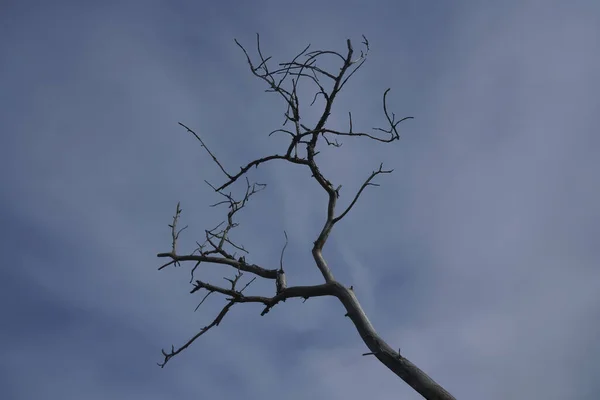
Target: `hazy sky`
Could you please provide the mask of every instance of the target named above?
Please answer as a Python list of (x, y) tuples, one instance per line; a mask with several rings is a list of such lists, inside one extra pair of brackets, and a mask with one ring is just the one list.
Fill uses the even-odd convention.
[[(367, 350), (335, 299), (288, 300), (260, 318), (261, 306), (237, 305), (222, 324), (160, 370), (160, 349), (183, 343), (216, 316), (225, 299), (214, 296), (194, 313), (202, 294), (189, 295), (189, 266), (158, 271), (157, 252), (169, 251), (171, 217), (179, 200), (183, 206), (181, 251), (191, 251), (204, 232), (222, 220), (225, 210), (207, 207), (220, 199), (202, 182), (222, 183), (223, 176), (196, 140), (176, 124), (180, 121), (195, 129), (232, 172), (252, 159), (285, 150), (286, 138), (266, 136), (283, 122), (284, 104), (251, 75), (235, 37), (253, 53), (255, 32), (260, 32), (265, 54), (287, 62), (309, 42), (315, 47), (344, 51), (347, 37), (359, 48), (362, 33), (372, 43), (368, 61), (343, 92), (331, 118), (332, 126), (346, 127), (348, 110), (353, 112), (354, 129), (384, 125), (380, 95), (390, 86), (389, 106), (398, 117), (415, 116), (401, 126), (402, 141), (387, 145), (360, 140), (345, 140), (342, 148), (324, 151), (320, 166), (334, 184), (342, 184), (341, 207), (347, 204), (360, 184), (381, 161), (395, 172), (377, 179), (381, 187), (368, 189), (351, 214), (335, 228), (324, 254), (341, 283), (352, 286), (380, 335), (460, 399), (596, 399), (600, 390), (597, 360), (600, 355), (600, 139), (597, 116), (600, 105), (600, 4), (596, 1), (155, 1), (0, 1), (0, 167), (1, 277), (0, 304), (2, 352), (0, 383), (3, 400), (123, 399), (420, 399), (411, 388), (371, 357), (360, 356)], [(233, 237), (250, 250), (249, 261), (271, 268), (277, 268), (286, 230), (290, 239), (285, 260), (289, 285), (321, 283), (322, 279), (311, 260), (310, 248), (324, 220), (327, 198), (303, 167), (274, 163), (252, 172), (251, 178), (269, 185), (245, 209)], [(233, 272), (223, 267), (204, 265), (198, 276), (219, 284)], [(271, 283), (251, 289), (272, 294)], [(321, 110), (316, 106), (306, 111), (309, 119)]]

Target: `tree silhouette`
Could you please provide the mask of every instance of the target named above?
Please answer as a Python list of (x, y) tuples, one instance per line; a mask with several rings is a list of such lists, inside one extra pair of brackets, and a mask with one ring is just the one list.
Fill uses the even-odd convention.
[[(193, 288), (190, 293), (203, 292), (204, 296), (199, 305), (212, 293), (223, 295), (227, 302), (215, 319), (179, 348), (172, 346), (170, 351), (163, 350), (164, 360), (159, 365), (163, 368), (169, 360), (187, 348), (197, 339), (222, 321), (232, 307), (239, 303), (258, 303), (264, 306), (261, 316), (267, 314), (272, 308), (290, 298), (308, 299), (313, 297), (332, 296), (339, 300), (369, 351), (362, 355), (375, 357), (427, 400), (456, 399), (420, 369), (385, 342), (378, 334), (365, 314), (352, 288), (345, 287), (335, 279), (322, 253), (324, 247), (333, 229), (352, 209), (367, 186), (378, 186), (373, 181), (379, 175), (392, 173), (381, 165), (369, 175), (345, 209), (338, 211), (336, 207), (341, 186), (336, 186), (320, 171), (316, 158), (318, 145), (341, 147), (340, 138), (363, 139), (389, 143), (399, 140), (398, 125), (412, 116), (396, 120), (395, 114), (388, 111), (387, 103), (388, 89), (383, 93), (383, 112), (386, 123), (385, 128), (376, 128), (370, 133), (353, 130), (352, 113), (348, 114), (349, 129), (345, 132), (328, 128), (328, 122), (334, 102), (347, 82), (366, 60), (369, 49), (368, 40), (363, 36), (364, 49), (356, 56), (351, 41), (347, 40), (347, 50), (345, 55), (329, 50), (309, 51), (310, 44), (289, 62), (279, 63), (273, 70), (269, 66), (272, 57), (264, 57), (260, 45), (260, 38), (257, 33), (258, 61), (253, 61), (244, 47), (236, 40), (246, 58), (252, 74), (267, 84), (267, 92), (277, 93), (284, 100), (286, 108), (283, 126), (270, 133), (290, 135), (290, 142), (284, 153), (270, 155), (253, 160), (234, 173), (229, 172), (195, 131), (183, 124), (178, 123), (197, 139), (226, 177), (225, 181), (219, 186), (208, 184), (224, 199), (212, 206), (226, 204), (228, 208), (226, 220), (214, 228), (205, 230), (205, 241), (190, 254), (180, 254), (177, 250), (177, 242), (182, 230), (177, 227), (182, 210), (179, 203), (170, 226), (172, 238), (171, 251), (157, 255), (170, 260), (158, 269), (187, 262), (196, 262), (191, 271)], [(254, 194), (265, 188), (264, 184), (249, 181), (247, 176), (248, 170), (275, 160), (283, 161), (306, 167), (320, 187), (328, 194), (327, 217), (312, 247), (313, 259), (323, 278), (323, 282), (309, 286), (287, 286), (283, 260), (287, 239), (281, 253), (279, 267), (267, 268), (246, 261), (245, 256), (237, 257), (236, 253), (248, 254), (244, 247), (233, 242), (229, 234), (237, 225), (234, 218)], [(298, 94), (298, 86), (301, 82), (313, 87), (315, 91), (311, 107), (320, 95), (325, 103), (317, 123), (308, 127), (301, 117), (301, 105)], [(212, 263), (230, 266), (235, 274), (227, 279), (228, 286), (220, 286), (194, 278), (194, 273), (200, 263)], [(257, 296), (244, 294), (244, 290), (258, 278), (273, 281), (275, 285), (275, 294)], [(224, 190), (240, 179), (245, 179), (246, 191), (238, 199)], [(325, 56), (340, 61), (339, 71), (332, 72), (320, 67), (318, 62)], [(242, 286), (241, 278), (246, 274), (253, 277)]]

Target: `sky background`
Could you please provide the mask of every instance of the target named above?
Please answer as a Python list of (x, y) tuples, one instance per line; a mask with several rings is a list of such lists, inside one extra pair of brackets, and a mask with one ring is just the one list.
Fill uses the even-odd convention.
[[(192, 265), (160, 271), (156, 253), (170, 250), (169, 224), (178, 200), (183, 206), (181, 251), (193, 251), (195, 241), (224, 217), (225, 210), (207, 207), (220, 199), (202, 182), (222, 183), (223, 176), (194, 138), (176, 124), (182, 122), (196, 130), (231, 171), (255, 158), (284, 151), (287, 138), (266, 135), (282, 123), (284, 104), (250, 73), (235, 37), (254, 55), (255, 32), (261, 32), (264, 53), (287, 62), (306, 45), (344, 52), (347, 37), (358, 47), (363, 33), (372, 43), (368, 61), (344, 89), (330, 119), (332, 127), (346, 127), (348, 111), (352, 111), (355, 129), (384, 125), (380, 96), (390, 86), (389, 107), (400, 117), (416, 117), (400, 125), (402, 140), (389, 144), (347, 139), (339, 150), (324, 149), (319, 165), (330, 180), (342, 186), (340, 206), (346, 205), (368, 174), (382, 162), (395, 173), (376, 178), (381, 187), (368, 189), (350, 214), (336, 227), (324, 251), (333, 273), (343, 284), (352, 285), (367, 314), (382, 337), (460, 399), (597, 399), (600, 325), (600, 193), (598, 115), (600, 108), (600, 4), (596, 1), (199, 1), (0, 1), (0, 6), (0, 180), (1, 252), (0, 289), (1, 341), (0, 385), (3, 399), (291, 399), (420, 399), (413, 390), (372, 357), (360, 356), (367, 350), (335, 299), (288, 300), (260, 318), (261, 306), (237, 305), (220, 325), (160, 370), (160, 349), (183, 343), (214, 318), (225, 300), (214, 295), (195, 313), (201, 294), (190, 295), (189, 272)], [(241, 214), (234, 238), (250, 251), (248, 261), (276, 269), (286, 230), (290, 240), (285, 259), (289, 285), (322, 283), (309, 251), (325, 217), (326, 197), (304, 168), (274, 162), (252, 172), (250, 177), (268, 185)], [(223, 267), (203, 265), (199, 276), (217, 284), (233, 272)], [(251, 287), (253, 292), (273, 293), (271, 282)], [(309, 119), (321, 110), (315, 105), (305, 116)]]

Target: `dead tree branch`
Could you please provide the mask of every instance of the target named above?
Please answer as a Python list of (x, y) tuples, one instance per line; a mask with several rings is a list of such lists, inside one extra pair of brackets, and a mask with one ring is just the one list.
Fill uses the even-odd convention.
[[(177, 227), (181, 212), (179, 203), (170, 226), (172, 241), (171, 252), (159, 253), (158, 257), (170, 259), (158, 269), (187, 262), (196, 262), (191, 271), (192, 293), (203, 292), (204, 296), (198, 306), (212, 293), (223, 296), (226, 303), (213, 321), (204, 327), (182, 346), (176, 349), (173, 345), (169, 352), (163, 351), (162, 367), (173, 357), (189, 347), (195, 340), (220, 323), (235, 304), (254, 303), (264, 306), (261, 315), (267, 314), (274, 306), (290, 298), (335, 297), (340, 301), (369, 351), (366, 355), (372, 355), (428, 400), (448, 400), (456, 399), (420, 369), (388, 345), (377, 333), (366, 316), (351, 287), (347, 288), (336, 280), (323, 255), (323, 249), (335, 224), (342, 220), (355, 206), (360, 196), (368, 186), (379, 186), (372, 181), (377, 175), (390, 174), (394, 170), (384, 170), (382, 165), (371, 173), (343, 211), (337, 215), (336, 208), (341, 186), (335, 187), (319, 168), (315, 156), (319, 142), (336, 147), (342, 146), (337, 139), (341, 137), (370, 139), (382, 143), (390, 143), (400, 139), (398, 125), (411, 117), (396, 119), (395, 114), (388, 111), (387, 96), (390, 89), (385, 90), (383, 97), (383, 111), (387, 125), (383, 128), (373, 128), (373, 132), (355, 131), (353, 117), (349, 112), (349, 131), (341, 131), (328, 128), (328, 122), (334, 101), (348, 81), (365, 63), (369, 50), (369, 43), (363, 35), (364, 50), (357, 56), (350, 40), (346, 40), (346, 54), (325, 50), (309, 51), (309, 44), (289, 62), (278, 63), (273, 69), (269, 64), (271, 57), (264, 57), (258, 33), (256, 37), (257, 60), (253, 60), (246, 49), (236, 40), (246, 59), (251, 73), (266, 83), (266, 91), (275, 93), (284, 100), (285, 106), (283, 127), (274, 130), (269, 134), (282, 133), (290, 137), (290, 142), (282, 153), (257, 158), (240, 167), (238, 173), (231, 173), (210, 149), (200, 135), (184, 124), (179, 124), (197, 139), (226, 178), (220, 185), (208, 185), (224, 199), (211, 206), (228, 205), (227, 218), (216, 227), (205, 231), (205, 241), (189, 254), (178, 254), (177, 241), (181, 232)], [(327, 194), (327, 216), (312, 248), (313, 259), (325, 282), (310, 286), (287, 286), (283, 258), (288, 242), (287, 232), (278, 268), (268, 268), (245, 261), (249, 252), (231, 238), (231, 231), (238, 225), (234, 216), (245, 207), (252, 196), (265, 188), (264, 184), (250, 182), (248, 175), (252, 167), (256, 168), (273, 160), (281, 160), (307, 168), (317, 183)], [(218, 264), (232, 268), (235, 273), (234, 278), (225, 278), (229, 285), (222, 286), (195, 278), (194, 273), (200, 264)], [(316, 123), (310, 125), (301, 115), (304, 105), (297, 92), (300, 82), (315, 87), (315, 93), (307, 107), (313, 106), (317, 97), (323, 97), (324, 105)], [(257, 277), (275, 282), (274, 294), (262, 295), (245, 295), (244, 291)], [(243, 178), (247, 181), (245, 191), (239, 199), (223, 191)], [(341, 63), (335, 73), (322, 68), (318, 62), (329, 57)], [(251, 279), (240, 288), (243, 274), (251, 274)], [(243, 252), (242, 256), (236, 258), (236, 251)]]

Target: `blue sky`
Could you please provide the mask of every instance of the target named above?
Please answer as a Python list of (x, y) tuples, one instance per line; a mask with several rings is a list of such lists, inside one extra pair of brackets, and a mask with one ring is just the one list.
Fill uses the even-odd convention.
[[(324, 152), (321, 168), (335, 184), (343, 184), (341, 204), (346, 204), (367, 175), (382, 162), (396, 171), (377, 180), (381, 187), (369, 189), (350, 215), (336, 227), (324, 253), (337, 279), (353, 287), (377, 330), (390, 343), (460, 399), (490, 398), (596, 399), (598, 390), (596, 360), (600, 355), (600, 192), (598, 123), (600, 75), (600, 5), (594, 1), (452, 1), (209, 2), (175, 1), (3, 1), (0, 16), (0, 124), (2, 252), (5, 258), (0, 272), (3, 357), (0, 370), (3, 399), (84, 399), (242, 398), (419, 399), (417, 394), (373, 358), (361, 357), (365, 347), (334, 299), (285, 302), (263, 318), (258, 307), (238, 304), (224, 322), (160, 370), (160, 349), (183, 343), (212, 319), (224, 302), (215, 295), (194, 313), (201, 295), (189, 295), (189, 267), (159, 271), (156, 253), (170, 250), (169, 222), (178, 201), (182, 202), (184, 231), (180, 249), (188, 249), (225, 215), (207, 206), (219, 199), (202, 181), (220, 182), (223, 176), (193, 138), (176, 124), (182, 122), (196, 130), (231, 170), (255, 158), (283, 150), (285, 140), (266, 136), (283, 121), (283, 104), (252, 76), (234, 38), (253, 50), (255, 31), (261, 34), (264, 52), (286, 62), (306, 45), (344, 51), (346, 37), (359, 44), (363, 33), (372, 44), (368, 61), (342, 93), (330, 122), (344, 128), (351, 110), (356, 128), (382, 125), (381, 94), (390, 86), (389, 105), (397, 115), (416, 117), (401, 125), (402, 140), (389, 145), (345, 139), (343, 148)], [(285, 229), (290, 239), (285, 260), (289, 284), (320, 283), (320, 275), (311, 261), (310, 246), (323, 222), (326, 198), (304, 169), (279, 163), (262, 167), (250, 176), (268, 185), (242, 214), (234, 237), (252, 252), (247, 259), (270, 268), (277, 267)], [(204, 266), (200, 276), (217, 283), (230, 272), (217, 266)], [(258, 283), (253, 291), (273, 289)]]

